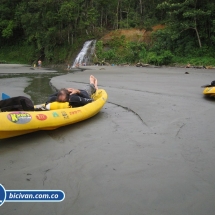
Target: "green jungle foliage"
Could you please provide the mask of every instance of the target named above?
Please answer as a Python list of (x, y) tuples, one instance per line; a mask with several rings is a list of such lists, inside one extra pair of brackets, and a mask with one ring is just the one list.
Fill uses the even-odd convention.
[(153, 44), (149, 45), (147, 44), (127, 42), (124, 38), (114, 38), (106, 47), (98, 41), (96, 53), (98, 59), (104, 59), (109, 62), (116, 63), (126, 62), (133, 63), (141, 61), (158, 65), (176, 63), (189, 63), (214, 65), (215, 51), (215, 7), (214, 0), (168, 0), (164, 1), (158, 0), (74, 0), (1, 0), (0, 9), (0, 61), (31, 63), (40, 59), (48, 63), (63, 63), (77, 53), (85, 40), (94, 38), (99, 39), (106, 31), (124, 28), (142, 28), (149, 29), (156, 24), (161, 23), (166, 25), (166, 29), (157, 31), (153, 35)]
[(96, 45), (96, 56), (94, 59), (94, 63), (108, 62), (112, 64), (121, 64), (125, 63), (127, 64), (134, 63), (138, 63), (138, 62), (157, 65), (166, 65), (171, 64), (174, 56), (173, 55), (169, 50), (165, 50), (154, 52), (152, 50), (148, 45), (144, 43), (132, 42), (126, 41), (124, 36), (120, 36), (122, 37), (115, 37), (108, 43), (104, 45), (102, 41), (98, 41)]
[(114, 64), (125, 63), (133, 63), (140, 60), (145, 58), (146, 56), (146, 50), (145, 46), (147, 46), (143, 43), (139, 43), (131, 42), (126, 41), (124, 36), (120, 37), (113, 38), (105, 47), (102, 41), (98, 41), (96, 45), (96, 58), (94, 58), (95, 64), (98, 60), (98, 62), (105, 61), (110, 62)]

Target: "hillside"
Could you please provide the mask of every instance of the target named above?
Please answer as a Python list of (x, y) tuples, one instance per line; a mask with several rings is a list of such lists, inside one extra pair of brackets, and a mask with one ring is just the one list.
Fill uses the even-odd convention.
[(152, 42), (151, 33), (161, 29), (164, 29), (165, 26), (163, 25), (156, 25), (149, 30), (133, 28), (134, 29), (120, 29), (112, 31), (102, 37), (101, 40), (105, 44), (107, 43), (115, 37), (118, 37), (125, 36), (125, 38), (127, 41), (134, 42), (139, 42), (150, 43)]

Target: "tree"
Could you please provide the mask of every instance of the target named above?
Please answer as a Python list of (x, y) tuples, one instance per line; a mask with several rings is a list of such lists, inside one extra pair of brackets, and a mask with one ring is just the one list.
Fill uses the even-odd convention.
[(206, 24), (206, 20), (211, 16), (212, 12), (209, 8), (205, 7), (204, 8), (205, 2), (196, 0), (170, 0), (162, 3), (157, 6), (158, 9), (167, 10), (169, 21), (168, 19), (168, 24), (171, 28), (174, 34), (172, 35), (176, 38), (180, 37), (181, 33), (190, 29), (195, 31), (198, 42), (200, 49), (202, 46), (202, 42), (203, 36), (199, 30), (200, 29), (204, 29)]
[(14, 30), (17, 28), (17, 24), (15, 19), (14, 18), (14, 17), (16, 6), (21, 0), (7, 1), (9, 0), (2, 0), (0, 6), (0, 37), (8, 39), (13, 36)]

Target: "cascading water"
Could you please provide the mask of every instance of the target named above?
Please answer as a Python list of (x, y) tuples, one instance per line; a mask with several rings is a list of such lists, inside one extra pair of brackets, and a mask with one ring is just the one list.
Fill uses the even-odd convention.
[(84, 44), (82, 49), (76, 58), (74, 62), (72, 68), (77, 67), (81, 65), (86, 65), (90, 62), (92, 57), (94, 53), (96, 42), (96, 40), (89, 40), (91, 41), (86, 41)]

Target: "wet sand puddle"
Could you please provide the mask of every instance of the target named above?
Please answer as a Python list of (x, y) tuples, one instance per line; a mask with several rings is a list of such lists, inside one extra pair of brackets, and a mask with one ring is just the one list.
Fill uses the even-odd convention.
[[(71, 70), (68, 72), (69, 71), (58, 70), (58, 72), (52, 73), (28, 74), (22, 73), (24, 74), (19, 73), (15, 74), (0, 74), (0, 79), (19, 78), (28, 78), (30, 79), (29, 84), (25, 89), (24, 92), (29, 95), (30, 95), (32, 100), (34, 103), (35, 104), (39, 104), (43, 103), (47, 100), (48, 96), (54, 93), (56, 91), (55, 90), (50, 84), (50, 82), (51, 78), (69, 73), (77, 72), (77, 68), (75, 71)], [(7, 95), (7, 92), (3, 92), (6, 93)]]

